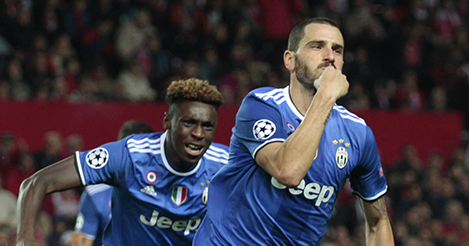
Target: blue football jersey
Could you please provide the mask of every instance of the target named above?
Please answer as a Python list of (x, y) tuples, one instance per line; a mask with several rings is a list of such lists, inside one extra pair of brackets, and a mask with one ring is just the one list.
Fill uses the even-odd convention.
[(339, 105), (334, 105), (328, 122), (322, 135), (316, 156), (310, 169), (297, 188), (289, 188), (281, 184), (254, 161), (257, 151), (267, 144), (274, 142), (283, 142), (301, 123), (304, 117), (296, 108), (289, 95), (289, 87), (279, 89), (266, 87), (255, 89), (246, 96), (237, 114), (230, 145), (230, 162), (218, 172), (211, 182), (209, 193), (208, 211), (194, 240), (194, 245), (200, 246), (215, 245), (319, 245), (325, 232), (338, 196), (348, 178), (350, 181), (353, 192), (365, 200), (375, 200), (387, 192), (387, 183), (383, 173), (381, 163), (373, 133), (363, 120)]
[(87, 186), (84, 192), (82, 193), (80, 201), (80, 210), (76, 222), (75, 230), (79, 231), (85, 234), (89, 239), (94, 240), (93, 246), (101, 246), (102, 242), (103, 232), (111, 218), (111, 206), (112, 186), (104, 184), (93, 185)]
[(112, 218), (105, 230), (103, 240), (104, 245), (191, 245), (193, 237), (206, 213), (207, 192), (210, 181), (216, 172), (228, 162), (228, 147), (214, 142), (192, 170), (185, 172), (181, 172), (174, 167), (166, 156), (164, 146), (167, 132), (161, 133), (132, 135), (119, 141), (107, 143), (95, 149), (76, 153), (76, 162), (83, 185), (106, 183), (113, 186), (112, 203)]

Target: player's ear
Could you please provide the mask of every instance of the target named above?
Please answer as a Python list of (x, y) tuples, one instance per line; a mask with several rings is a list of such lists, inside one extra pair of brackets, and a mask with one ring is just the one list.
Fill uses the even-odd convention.
[(170, 117), (171, 118), (167, 112), (164, 113), (164, 117), (163, 126), (165, 130), (166, 130), (170, 129), (171, 125), (171, 121)]
[(284, 64), (286, 68), (290, 71), (293, 71), (295, 68), (295, 53), (294, 51), (286, 50), (284, 53), (283, 60), (284, 58)]

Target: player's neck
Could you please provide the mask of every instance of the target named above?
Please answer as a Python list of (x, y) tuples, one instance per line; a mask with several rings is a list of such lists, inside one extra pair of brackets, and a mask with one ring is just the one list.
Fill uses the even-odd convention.
[(168, 162), (172, 168), (179, 172), (187, 172), (193, 169), (197, 164), (198, 163), (192, 163), (186, 162), (178, 156), (177, 152), (173, 149), (167, 138), (165, 144), (165, 150), (164, 148), (166, 158)]
[[(169, 163), (173, 168), (174, 169), (179, 172), (187, 172), (192, 170), (197, 164), (190, 163), (186, 163), (181, 161), (173, 163), (170, 159), (169, 162)], [(178, 164), (175, 164), (176, 163)]]
[(300, 82), (293, 78), (290, 84), (290, 95), (291, 99), (296, 107), (300, 112), (301, 114), (305, 115), (313, 99), (315, 92), (316, 91), (311, 91), (303, 87)]

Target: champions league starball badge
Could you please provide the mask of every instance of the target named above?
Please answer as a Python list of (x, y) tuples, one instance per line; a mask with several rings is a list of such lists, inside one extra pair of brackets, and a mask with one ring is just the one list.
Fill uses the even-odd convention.
[(256, 122), (253, 127), (253, 133), (254, 137), (258, 140), (262, 140), (270, 138), (275, 132), (276, 131), (276, 127), (274, 123), (272, 121), (265, 119), (261, 119)]
[(101, 148), (92, 149), (86, 156), (86, 161), (87, 165), (94, 169), (99, 169), (105, 166), (107, 163), (109, 159), (109, 155), (108, 151), (104, 148), (99, 147)]

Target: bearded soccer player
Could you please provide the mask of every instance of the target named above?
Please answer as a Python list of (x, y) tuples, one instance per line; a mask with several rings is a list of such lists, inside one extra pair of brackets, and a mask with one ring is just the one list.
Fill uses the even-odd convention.
[(290, 72), (290, 85), (284, 88), (267, 87), (255, 89), (246, 96), (237, 114), (230, 145), (230, 159), (228, 164), (219, 171), (210, 184), (208, 211), (194, 239), (194, 246), (224, 245), (320, 245), (339, 194), (348, 178), (351, 183), (351, 188), (360, 200), (366, 219), (366, 245), (381, 246), (394, 245), (391, 227), (387, 214), (384, 197), (387, 190), (387, 184), (383, 171), (374, 136), (370, 128), (363, 119), (336, 104), (336, 100), (348, 93), (349, 84), (346, 75), (342, 74), (344, 42), (341, 32), (335, 23), (325, 18), (312, 18), (294, 27), (289, 37), (288, 48), (284, 55), (284, 65)]
[(205, 81), (193, 79), (172, 82), (167, 91), (169, 108), (163, 119), (165, 132), (129, 136), (119, 141), (107, 143), (95, 149), (79, 152), (72, 156), (39, 171), (23, 182), (20, 190), (18, 211), (20, 220), (16, 245), (38, 245), (34, 233), (36, 217), (44, 196), (50, 193), (90, 184), (106, 183), (113, 186), (112, 203), (112, 219), (104, 231), (103, 245), (191, 245), (194, 234), (206, 212), (206, 195), (209, 183), (213, 176), (228, 160), (227, 146), (212, 142), (214, 137), (218, 118), (218, 109), (222, 102), (222, 97), (219, 91)]

